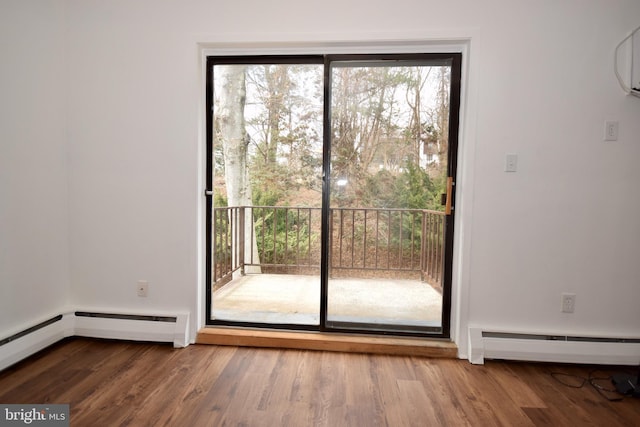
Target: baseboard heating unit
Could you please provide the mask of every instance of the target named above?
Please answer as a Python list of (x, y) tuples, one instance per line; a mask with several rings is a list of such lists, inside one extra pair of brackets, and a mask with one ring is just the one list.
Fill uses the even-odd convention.
[(77, 336), (99, 338), (173, 343), (174, 347), (186, 347), (189, 342), (189, 313), (182, 313), (167, 315), (149, 315), (114, 313), (99, 311), (75, 311), (50, 317), (26, 327), (6, 337), (0, 337), (0, 371), (5, 368), (67, 337)]
[(640, 338), (566, 335), (497, 331), (473, 327), (469, 329), (469, 359), (472, 364), (483, 364), (485, 359), (495, 359), (571, 363), (622, 365), (638, 365), (640, 361)]

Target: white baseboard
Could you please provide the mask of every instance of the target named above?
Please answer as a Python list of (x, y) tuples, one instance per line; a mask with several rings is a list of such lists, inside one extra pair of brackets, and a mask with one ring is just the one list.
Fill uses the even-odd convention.
[(155, 342), (172, 342), (176, 348), (185, 347), (189, 344), (188, 329), (189, 313), (145, 315), (125, 313), (110, 313), (103, 311), (75, 311), (74, 335), (86, 337)]
[(0, 371), (67, 337), (76, 336), (111, 339), (159, 342), (171, 342), (175, 348), (186, 347), (189, 343), (189, 314), (185, 313), (154, 315), (143, 315), (127, 313), (110, 313), (103, 311), (77, 311), (59, 315), (38, 323), (34, 322), (33, 326), (4, 339), (0, 337)]
[(33, 331), (24, 331), (24, 335), (17, 333), (3, 340), (11, 340), (0, 346), (0, 371), (43, 349), (65, 338), (73, 335), (73, 330), (74, 314), (64, 314), (39, 322), (34, 322)]
[(629, 337), (608, 337), (598, 336), (594, 337), (554, 334), (550, 335), (520, 331), (512, 332), (487, 330), (479, 327), (470, 327), (469, 332), (469, 362), (476, 364), (483, 364), (485, 359), (496, 359), (530, 361), (568, 363), (618, 365), (640, 365), (640, 339)]

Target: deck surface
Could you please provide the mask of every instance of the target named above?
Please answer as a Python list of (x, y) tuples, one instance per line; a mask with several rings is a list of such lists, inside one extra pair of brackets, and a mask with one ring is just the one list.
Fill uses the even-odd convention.
[[(392, 279), (368, 279), (342, 278), (329, 280), (328, 305), (328, 320), (342, 322), (359, 322), (419, 326), (441, 326), (442, 296), (427, 283), (416, 280)], [(214, 318), (220, 320), (280, 324), (319, 325), (320, 289), (320, 276), (300, 275), (252, 274), (235, 279), (214, 293), (212, 312)]]

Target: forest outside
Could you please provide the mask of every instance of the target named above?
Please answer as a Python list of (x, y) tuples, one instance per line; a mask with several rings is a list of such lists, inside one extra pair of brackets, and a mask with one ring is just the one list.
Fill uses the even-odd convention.
[[(330, 151), (331, 260), (336, 274), (352, 269), (378, 269), (385, 265), (409, 271), (421, 260), (421, 251), (442, 239), (443, 229), (426, 230), (425, 222), (437, 222), (444, 209), (441, 200), (446, 188), (451, 67), (445, 62), (421, 64), (411, 60), (405, 64), (396, 61), (390, 64), (368, 64), (338, 63), (331, 68), (330, 109)], [(245, 207), (242, 233), (244, 237), (243, 262), (260, 266), (268, 272), (290, 272), (293, 265), (301, 268), (300, 259), (312, 260), (306, 267), (320, 266), (320, 209), (322, 204), (323, 128), (323, 64), (271, 64), (223, 64), (214, 66), (214, 207), (221, 210), (232, 207)], [(229, 233), (216, 251), (219, 260), (234, 257), (227, 246), (233, 241), (228, 212), (220, 213), (218, 225)], [(441, 254), (437, 256), (433, 263), (441, 264)]]

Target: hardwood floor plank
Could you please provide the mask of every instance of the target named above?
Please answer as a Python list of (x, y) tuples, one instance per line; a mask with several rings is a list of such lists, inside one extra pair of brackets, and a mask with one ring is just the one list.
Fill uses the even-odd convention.
[(337, 425), (344, 425), (346, 416), (345, 399), (346, 392), (345, 375), (345, 365), (341, 363), (344, 359), (344, 353), (337, 353), (323, 352), (319, 354), (319, 368), (313, 381), (314, 387), (312, 395), (313, 424), (326, 426)]
[(156, 384), (158, 378), (166, 374), (166, 367), (170, 357), (171, 347), (164, 345), (157, 349), (142, 346), (132, 347), (121, 355), (122, 362), (110, 364), (108, 369), (102, 369), (98, 372), (112, 371), (111, 375), (101, 376), (98, 383), (85, 398), (82, 402), (76, 403), (72, 400), (73, 409), (70, 417), (80, 425), (88, 425), (92, 420), (101, 419), (107, 419), (115, 425), (128, 425), (125, 421), (139, 415), (144, 399)]
[[(483, 366), (471, 365), (465, 360), (314, 351), (195, 345), (182, 349), (157, 344), (109, 341), (76, 338), (58, 344), (0, 373), (0, 403), (70, 403), (73, 426), (111, 425), (118, 426), (307, 426), (516, 426), (637, 425), (640, 418), (640, 399), (626, 398), (620, 402), (608, 402), (590, 385), (580, 388), (567, 387), (552, 377), (550, 372), (557, 371), (587, 377), (594, 368), (586, 366), (489, 361)], [(618, 368), (598, 367), (606, 378)]]
[[(477, 374), (470, 377), (468, 382), (476, 385), (477, 389), (483, 394), (485, 402), (491, 409), (499, 425), (509, 426), (510, 425), (529, 426), (533, 425), (530, 420), (516, 401), (519, 399), (514, 397), (520, 390), (524, 386), (522, 382), (514, 383), (514, 388), (505, 388), (498, 382), (491, 366), (483, 366), (477, 370)], [(500, 412), (494, 409), (500, 407)]]
[(472, 420), (472, 425), (493, 426), (528, 425), (525, 414), (519, 411), (503, 393), (500, 389), (494, 388), (491, 378), (487, 376), (487, 366), (476, 366), (468, 364), (460, 364), (456, 363), (448, 366), (442, 366), (443, 373), (451, 394), (459, 395), (461, 400), (460, 406), (465, 413), (467, 419)]
[(159, 426), (164, 425), (170, 426), (179, 425), (186, 425), (186, 421), (193, 417), (207, 401), (205, 397), (231, 358), (235, 355), (236, 349), (231, 347), (218, 347), (215, 352), (207, 351), (201, 346), (193, 346), (193, 351), (190, 351), (188, 356), (183, 358), (183, 365), (188, 367), (193, 374), (186, 374), (187, 384), (181, 389), (176, 389), (172, 384), (161, 381), (167, 388), (167, 392), (174, 397), (173, 405), (161, 411), (155, 424)]
[(445, 376), (449, 369), (447, 361), (444, 366), (439, 362), (433, 361), (429, 359), (419, 358), (414, 358), (414, 364), (416, 371), (416, 377), (422, 382), (429, 401), (437, 412), (438, 419), (443, 421), (440, 425), (445, 426), (471, 426), (475, 424), (467, 417), (467, 413), (463, 409), (459, 394), (453, 391), (447, 384)]
[(524, 383), (514, 370), (508, 365), (505, 369), (494, 369), (489, 372), (495, 382), (496, 386), (504, 390), (510, 390), (509, 396), (516, 406), (526, 408), (546, 408), (545, 404), (533, 390), (529, 386), (525, 381)]
[(319, 367), (310, 351), (303, 351), (289, 350), (287, 354), (292, 355), (296, 355), (295, 360), (292, 364), (296, 366), (287, 401), (296, 403), (305, 402), (309, 402), (313, 394), (314, 385), (313, 380), (317, 374), (316, 372)]
[[(521, 366), (518, 364), (514, 364), (510, 367), (519, 373), (519, 378), (524, 379), (531, 378), (536, 380), (530, 382), (530, 386), (538, 396), (545, 396), (545, 401), (549, 416), (557, 425), (603, 425), (595, 423), (593, 419), (594, 415), (591, 411), (590, 404), (585, 404), (585, 399), (589, 400), (592, 396), (592, 391), (587, 387), (576, 389), (564, 386), (554, 379), (547, 370), (545, 366), (537, 366), (535, 371), (529, 370), (527, 366)], [(574, 370), (577, 375), (580, 371)]]
[(524, 407), (523, 406), (523, 410), (536, 427), (549, 426), (554, 425), (557, 420), (553, 415), (549, 409), (537, 407), (532, 408)]
[(431, 398), (427, 394), (424, 385), (421, 381), (413, 380), (397, 380), (400, 401), (404, 402), (405, 408), (402, 412), (403, 418), (403, 425), (445, 425), (445, 417)]
[[(58, 379), (50, 373), (55, 372), (64, 372), (64, 378), (71, 377), (77, 368), (67, 361), (79, 352), (87, 353), (87, 359), (95, 361), (91, 353), (86, 351), (87, 344), (80, 341), (70, 341), (66, 340), (52, 346), (46, 350), (35, 354), (29, 359), (29, 363), (33, 365), (31, 369), (23, 370), (25, 361), (12, 366), (0, 373), (0, 380), (4, 384), (0, 391), (0, 401), (9, 403), (14, 396), (23, 396), (28, 399), (31, 394), (41, 395), (42, 390), (49, 390)], [(12, 375), (15, 371), (20, 371), (21, 375)], [(63, 403), (61, 402), (47, 402), (42, 403)]]
[(180, 357), (180, 351), (176, 350), (169, 355), (170, 359), (166, 365), (166, 375), (158, 377), (154, 384), (150, 384), (151, 389), (146, 394), (141, 396), (143, 399), (141, 405), (149, 415), (147, 420), (150, 425), (171, 425), (180, 419), (175, 417), (183, 407), (188, 406), (184, 403), (190, 396), (193, 401), (193, 395), (197, 394), (200, 389), (197, 380), (206, 375), (211, 366), (211, 362), (218, 358), (199, 357), (195, 354), (184, 357)]

